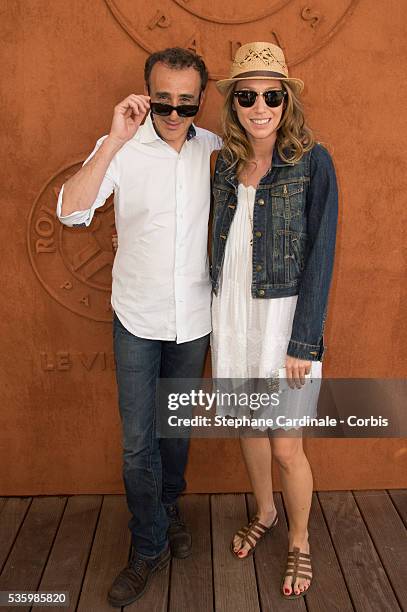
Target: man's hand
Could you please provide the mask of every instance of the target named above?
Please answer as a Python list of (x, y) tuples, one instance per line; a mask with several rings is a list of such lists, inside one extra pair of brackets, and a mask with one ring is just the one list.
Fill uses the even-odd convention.
[(305, 384), (305, 375), (310, 373), (312, 363), (308, 360), (304, 360), (287, 355), (286, 358), (285, 365), (287, 382), (290, 388), (294, 389), (295, 387), (300, 388)]
[(115, 106), (112, 123), (109, 135), (109, 139), (122, 145), (134, 136), (150, 107), (150, 96), (131, 94), (121, 102)]

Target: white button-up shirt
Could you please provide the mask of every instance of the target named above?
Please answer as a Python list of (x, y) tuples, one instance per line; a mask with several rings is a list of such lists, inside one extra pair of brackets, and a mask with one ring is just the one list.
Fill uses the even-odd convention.
[[(207, 251), (208, 221), (210, 202), (210, 153), (221, 146), (221, 139), (211, 132), (191, 125), (189, 136), (179, 153), (159, 137), (148, 114), (146, 121), (113, 158), (107, 170), (96, 199), (89, 209), (61, 216), (63, 186), (57, 202), (57, 215), (61, 222), (69, 226), (90, 225), (95, 211), (114, 192), (115, 223), (118, 236), (118, 246), (112, 271), (112, 287), (111, 304), (122, 324), (133, 334), (143, 338), (161, 340), (175, 340), (180, 343), (199, 338), (211, 332), (211, 317), (210, 313), (211, 291)], [(107, 135), (98, 140), (94, 149), (84, 164), (90, 160)]]

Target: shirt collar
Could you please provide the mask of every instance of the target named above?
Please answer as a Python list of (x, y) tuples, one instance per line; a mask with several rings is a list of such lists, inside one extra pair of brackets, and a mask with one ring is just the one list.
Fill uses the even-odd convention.
[[(157, 140), (162, 140), (155, 128), (151, 113), (149, 113), (143, 125), (139, 129), (139, 142), (145, 144), (151, 143)], [(192, 123), (188, 131), (186, 140), (188, 141), (196, 136), (196, 129)]]
[(188, 130), (187, 137), (187, 141), (191, 140), (192, 138), (196, 136), (196, 130), (194, 125), (192, 124), (191, 124)]

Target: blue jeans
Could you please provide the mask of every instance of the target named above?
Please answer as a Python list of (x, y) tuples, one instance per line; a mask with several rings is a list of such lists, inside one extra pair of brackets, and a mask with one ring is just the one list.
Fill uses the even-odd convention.
[(156, 417), (155, 410), (157, 378), (201, 378), (210, 335), (188, 342), (178, 344), (174, 341), (149, 340), (135, 336), (126, 329), (114, 312), (113, 323), (113, 337), (119, 405), (122, 424), (123, 442), (123, 474), (128, 506), (132, 516), (129, 522), (133, 546), (140, 556), (147, 559), (158, 556), (168, 546), (167, 531), (169, 524), (165, 507), (175, 502), (186, 486), (184, 476), (190, 439), (158, 438), (156, 434)]

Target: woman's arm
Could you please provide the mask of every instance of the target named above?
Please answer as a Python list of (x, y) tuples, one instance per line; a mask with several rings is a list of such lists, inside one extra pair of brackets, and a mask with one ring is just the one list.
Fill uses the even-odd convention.
[(310, 184), (306, 203), (307, 211), (307, 226), (308, 242), (304, 269), (301, 277), (299, 291), (292, 329), (292, 333), (287, 352), (288, 356), (309, 360), (321, 360), (325, 348), (323, 344), (323, 333), (327, 310), (328, 297), (332, 276), (335, 250), (338, 209), (338, 193), (335, 169), (330, 154), (322, 145), (318, 144), (312, 149), (310, 165)]

